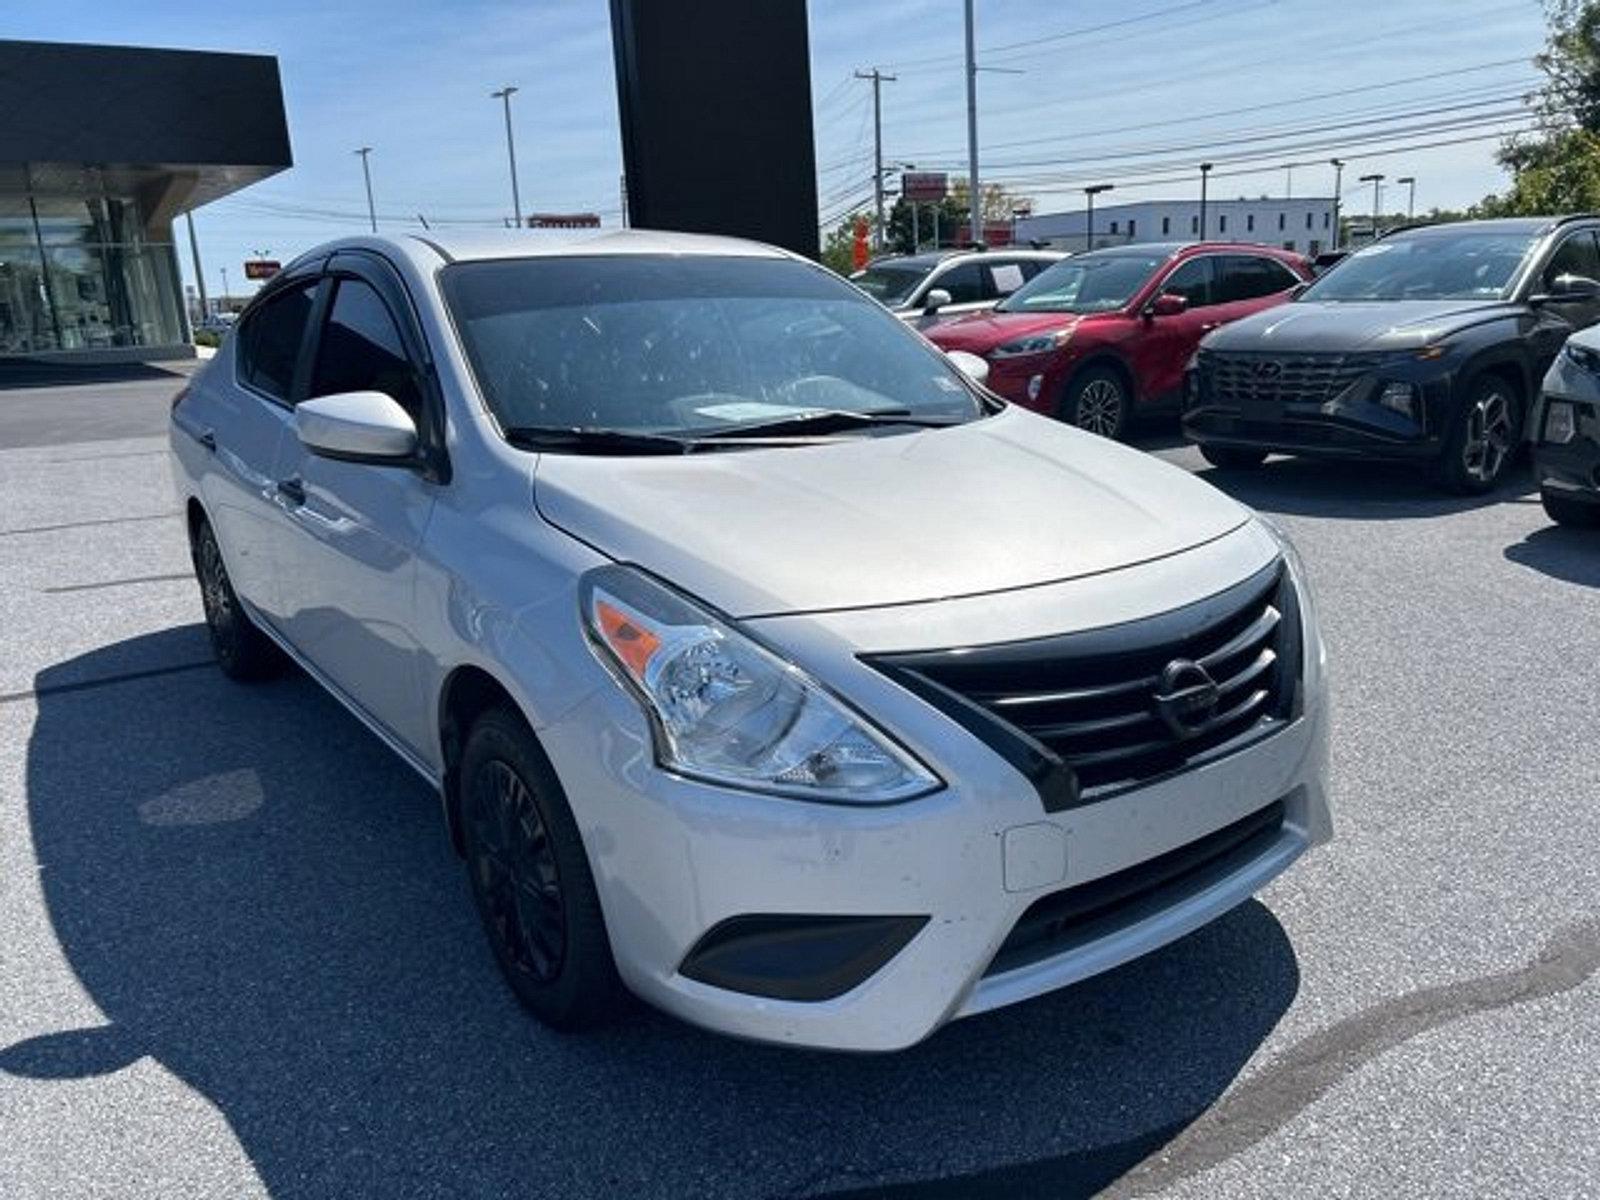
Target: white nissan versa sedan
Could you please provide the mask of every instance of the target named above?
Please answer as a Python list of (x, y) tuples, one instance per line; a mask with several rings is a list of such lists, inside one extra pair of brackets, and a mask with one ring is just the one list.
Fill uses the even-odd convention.
[(494, 952), (519, 1000), (552, 1026), (591, 1025), (626, 988), (691, 1022), (750, 1038), (863, 1051), (907, 1047), (947, 1022), (1056, 989), (1171, 941), (1241, 902), (1331, 832), (1325, 785), (1327, 705), (1322, 644), (1297, 556), (1273, 528), (1182, 469), (1000, 402), (859, 290), (800, 258), (740, 241), (625, 231), (552, 244), (527, 234), (352, 239), (307, 254), (269, 283), (173, 408), (171, 446), (211, 636), (223, 671), (245, 679), (287, 654), (438, 790)]

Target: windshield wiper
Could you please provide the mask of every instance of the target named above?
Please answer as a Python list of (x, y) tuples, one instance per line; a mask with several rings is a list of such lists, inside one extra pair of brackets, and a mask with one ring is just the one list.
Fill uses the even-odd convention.
[(767, 421), (744, 424), (699, 436), (697, 440), (703, 442), (715, 442), (726, 439), (791, 435), (822, 434), (846, 431), (874, 425), (906, 425), (921, 428), (937, 428), (965, 423), (959, 419), (919, 417), (906, 408), (884, 408), (865, 410), (810, 410)]
[(502, 431), (506, 439), (519, 448), (537, 451), (550, 451), (581, 454), (685, 454), (690, 452), (694, 442), (670, 435), (633, 432), (590, 427), (534, 426), (509, 426)]

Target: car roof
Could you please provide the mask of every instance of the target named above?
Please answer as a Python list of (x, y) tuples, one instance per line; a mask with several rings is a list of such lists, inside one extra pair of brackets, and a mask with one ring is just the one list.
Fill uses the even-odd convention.
[(947, 263), (960, 258), (987, 260), (1006, 257), (1015, 257), (1053, 261), (1065, 257), (1065, 252), (1035, 249), (1030, 247), (1018, 247), (1002, 246), (979, 251), (953, 249), (941, 251), (933, 251), (912, 255), (898, 255), (881, 258), (869, 263), (868, 268), (889, 266), (927, 269)]
[(737, 257), (782, 259), (798, 257), (782, 249), (749, 240), (711, 235), (631, 229), (585, 230), (492, 230), (438, 231), (351, 237), (321, 245), (304, 257), (319, 256), (342, 249), (368, 249), (391, 252), (415, 260), (456, 262), (542, 257), (654, 255)]
[(1302, 254), (1263, 243), (1209, 240), (1202, 242), (1143, 242), (1100, 248), (1078, 254), (1074, 258), (1097, 257), (1125, 257), (1129, 256), (1150, 257), (1166, 257), (1203, 252), (1214, 253), (1218, 251), (1268, 255), (1279, 258), (1304, 258)]
[(1589, 214), (1496, 218), (1403, 226), (1384, 235), (1387, 238), (1402, 236), (1442, 236), (1458, 232), (1522, 234), (1527, 235), (1542, 235), (1562, 226), (1596, 218)]

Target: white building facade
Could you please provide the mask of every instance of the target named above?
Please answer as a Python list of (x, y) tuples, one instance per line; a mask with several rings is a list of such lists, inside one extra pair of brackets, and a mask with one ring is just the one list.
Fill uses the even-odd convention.
[[(1326, 198), (1208, 199), (1206, 206), (1206, 239), (1259, 243), (1313, 255), (1334, 248), (1334, 200)], [(1093, 248), (1147, 242), (1193, 241), (1201, 239), (1199, 199), (1142, 201), (1123, 204), (1096, 205), (1094, 212)], [(1021, 217), (1015, 223), (1016, 243), (1043, 242), (1051, 249), (1081, 251), (1090, 248), (1087, 210)]]

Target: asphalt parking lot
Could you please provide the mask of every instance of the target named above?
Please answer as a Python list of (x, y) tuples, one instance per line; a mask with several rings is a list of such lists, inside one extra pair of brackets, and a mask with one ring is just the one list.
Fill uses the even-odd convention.
[[(1405, 470), (1276, 461), (1256, 475), (1205, 475), (1281, 521), (1299, 543), (1318, 591), (1337, 687), (1333, 750), (1337, 840), (1239, 910), (1166, 950), (1072, 989), (952, 1026), (901, 1056), (853, 1057), (781, 1050), (715, 1038), (638, 1006), (620, 1026), (581, 1038), (553, 1036), (524, 1017), (499, 981), (431, 794), (303, 676), (243, 689), (211, 668), (160, 437), (176, 377), (158, 372), (66, 388), (0, 387), (0, 1197), (149, 1196), (974, 1197), (1594, 1196), (1600, 1173), (1600, 903), (1600, 538), (1550, 526), (1524, 473), (1486, 502), (1442, 498)], [(1156, 432), (1149, 449), (1198, 472), (1199, 455)]]

